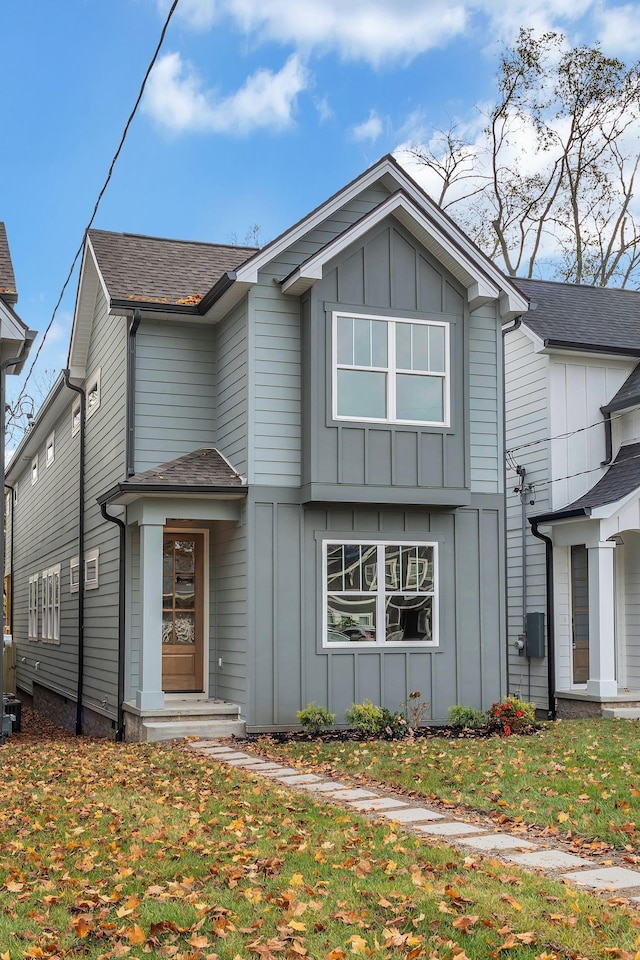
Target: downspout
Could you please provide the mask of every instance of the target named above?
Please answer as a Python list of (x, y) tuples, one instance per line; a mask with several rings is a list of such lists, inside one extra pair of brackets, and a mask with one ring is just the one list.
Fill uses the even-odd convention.
[(13, 634), (14, 588), (13, 566), (14, 556), (14, 525), (15, 501), (14, 503), (15, 488), (5, 482), (4, 486), (5, 490), (9, 490), (11, 495), (11, 519), (10, 523), (11, 529), (11, 540), (10, 569), (11, 573), (10, 578), (10, 593), (9, 598), (10, 620), (9, 625), (12, 636)]
[(526, 468), (518, 465), (517, 472), (520, 478), (521, 520), (521, 541), (522, 563), (521, 569), (522, 585), (522, 627), (525, 645), (525, 654), (527, 658), (527, 679), (528, 685), (527, 698), (531, 700), (531, 659), (528, 653), (527, 634), (527, 603), (528, 599), (527, 588), (527, 547), (526, 532), (527, 528), (526, 497), (528, 490), (526, 483)]
[(84, 531), (85, 525), (84, 521), (85, 455), (85, 421), (86, 399), (84, 389), (75, 385), (70, 382), (70, 372), (67, 368), (64, 372), (65, 385), (80, 396), (80, 418), (79, 441), (80, 445), (79, 462), (79, 507), (78, 530), (78, 663), (76, 721), (76, 736), (82, 735), (82, 709), (84, 666), (84, 589), (85, 583), (84, 570), (85, 538)]
[(612, 427), (611, 412), (605, 407), (601, 407), (601, 412), (604, 416), (605, 438), (605, 459), (601, 462), (601, 466), (606, 466), (611, 464), (613, 457), (612, 434)]
[(533, 536), (544, 542), (546, 549), (546, 603), (547, 637), (548, 695), (548, 720), (555, 720), (557, 713), (555, 682), (555, 637), (554, 614), (554, 581), (553, 558), (553, 546), (551, 538), (539, 532), (537, 520), (533, 517), (530, 521)]
[(127, 378), (126, 401), (126, 477), (135, 476), (135, 400), (136, 378), (136, 336), (141, 320), (141, 312), (139, 308), (135, 308), (131, 322), (128, 329), (127, 348)]
[[(8, 367), (18, 365), (29, 348), (27, 340), (24, 339), (19, 355), (13, 358), (8, 358), (0, 363), (0, 470), (2, 482), (0, 486), (4, 492), (5, 482), (5, 437), (6, 415), (6, 371)], [(2, 698), (4, 686), (3, 665), (4, 639), (4, 628), (5, 622), (4, 605), (2, 602), (0, 616), (0, 703), (3, 704)], [(0, 570), (2, 574), (2, 581), (4, 584), (5, 550), (5, 539), (3, 534), (0, 538)], [(2, 705), (0, 712), (0, 744), (5, 744), (5, 739), (3, 731), (4, 719), (4, 706)], [(12, 505), (12, 518), (13, 516), (13, 503)]]
[(107, 514), (107, 504), (101, 503), (100, 507), (103, 518), (108, 521), (117, 524), (119, 528), (119, 605), (118, 628), (118, 668), (117, 691), (117, 727), (115, 737), (116, 742), (124, 742), (124, 714), (123, 707), (125, 670), (124, 672), (125, 654), (124, 646), (125, 640), (125, 608), (126, 526), (122, 519)]
[[(508, 546), (507, 531), (507, 464), (505, 455), (503, 463), (503, 488), (504, 510), (504, 576), (506, 609), (505, 614), (505, 636), (507, 680), (507, 693), (509, 693), (509, 654), (508, 605), (508, 557), (507, 550)], [(503, 454), (506, 447), (506, 391), (504, 383), (505, 349), (505, 338), (507, 334), (520, 328), (523, 318), (519, 316), (514, 319), (512, 326), (502, 328), (503, 347), (502, 351), (503, 365), (503, 395), (502, 410), (504, 435)]]

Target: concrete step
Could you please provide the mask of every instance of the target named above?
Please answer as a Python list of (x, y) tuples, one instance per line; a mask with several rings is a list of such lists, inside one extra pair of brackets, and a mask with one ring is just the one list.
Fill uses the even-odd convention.
[(231, 737), (244, 738), (246, 734), (246, 722), (239, 719), (226, 719), (222, 717), (193, 717), (189, 719), (178, 719), (174, 718), (161, 720), (142, 721), (142, 739), (155, 742), (170, 740), (192, 736), (196, 736), (209, 739), (215, 739)]
[(636, 720), (640, 719), (640, 706), (635, 706), (631, 707), (618, 707), (602, 708), (602, 717), (610, 719), (629, 719)]

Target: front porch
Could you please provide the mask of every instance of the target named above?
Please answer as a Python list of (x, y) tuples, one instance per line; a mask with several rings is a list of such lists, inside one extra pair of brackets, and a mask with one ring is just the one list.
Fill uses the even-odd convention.
[(133, 700), (123, 702), (123, 707), (125, 718), (125, 738), (127, 742), (140, 741), (162, 741), (191, 736), (212, 739), (230, 737), (244, 738), (246, 734), (246, 723), (240, 716), (240, 707), (236, 704), (221, 700), (211, 699), (193, 700), (167, 697), (163, 708), (149, 709), (140, 708)]

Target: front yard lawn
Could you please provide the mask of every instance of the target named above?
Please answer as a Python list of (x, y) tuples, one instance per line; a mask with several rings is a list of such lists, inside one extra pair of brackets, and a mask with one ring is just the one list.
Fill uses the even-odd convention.
[(586, 720), (549, 723), (538, 735), (468, 739), (430, 737), (404, 741), (346, 742), (299, 741), (279, 745), (265, 738), (257, 743), (261, 752), (293, 761), (302, 761), (316, 769), (372, 779), (392, 789), (408, 790), (419, 796), (467, 806), (479, 811), (495, 813), (547, 829), (550, 833), (604, 843), (631, 851), (640, 851), (640, 723), (634, 721)]
[(412, 960), (470, 960), (490, 957), (547, 960), (614, 957), (633, 960), (640, 945), (640, 921), (637, 913), (490, 859), (463, 856), (444, 846), (432, 846), (387, 824), (382, 825), (178, 748), (66, 739), (33, 742), (17, 735), (0, 750), (5, 792), (0, 814), (0, 956), (2, 960), (152, 958), (175, 960), (239, 960), (310, 957), (319, 960), (338, 960), (355, 955)]

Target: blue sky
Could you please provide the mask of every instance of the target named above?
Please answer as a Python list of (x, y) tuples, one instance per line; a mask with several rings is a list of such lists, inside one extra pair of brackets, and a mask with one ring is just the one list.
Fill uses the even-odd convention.
[[(563, 29), (572, 43), (600, 40), (606, 52), (631, 62), (640, 54), (640, 3), (609, 4), (604, 0), (474, 0), (184, 0), (180, 0), (142, 106), (136, 118), (95, 222), (99, 228), (215, 242), (241, 242), (256, 223), (263, 243), (280, 232), (380, 157), (404, 143), (424, 141), (434, 128), (477, 121), (476, 103), (491, 103), (500, 44), (514, 39), (519, 26)], [(7, 226), (19, 293), (18, 312), (33, 329), (45, 329), (162, 28), (170, 0), (3, 0), (0, 11), (0, 108), (3, 122), (0, 155), (0, 218)], [(64, 367), (77, 281), (74, 277), (37, 369)]]

